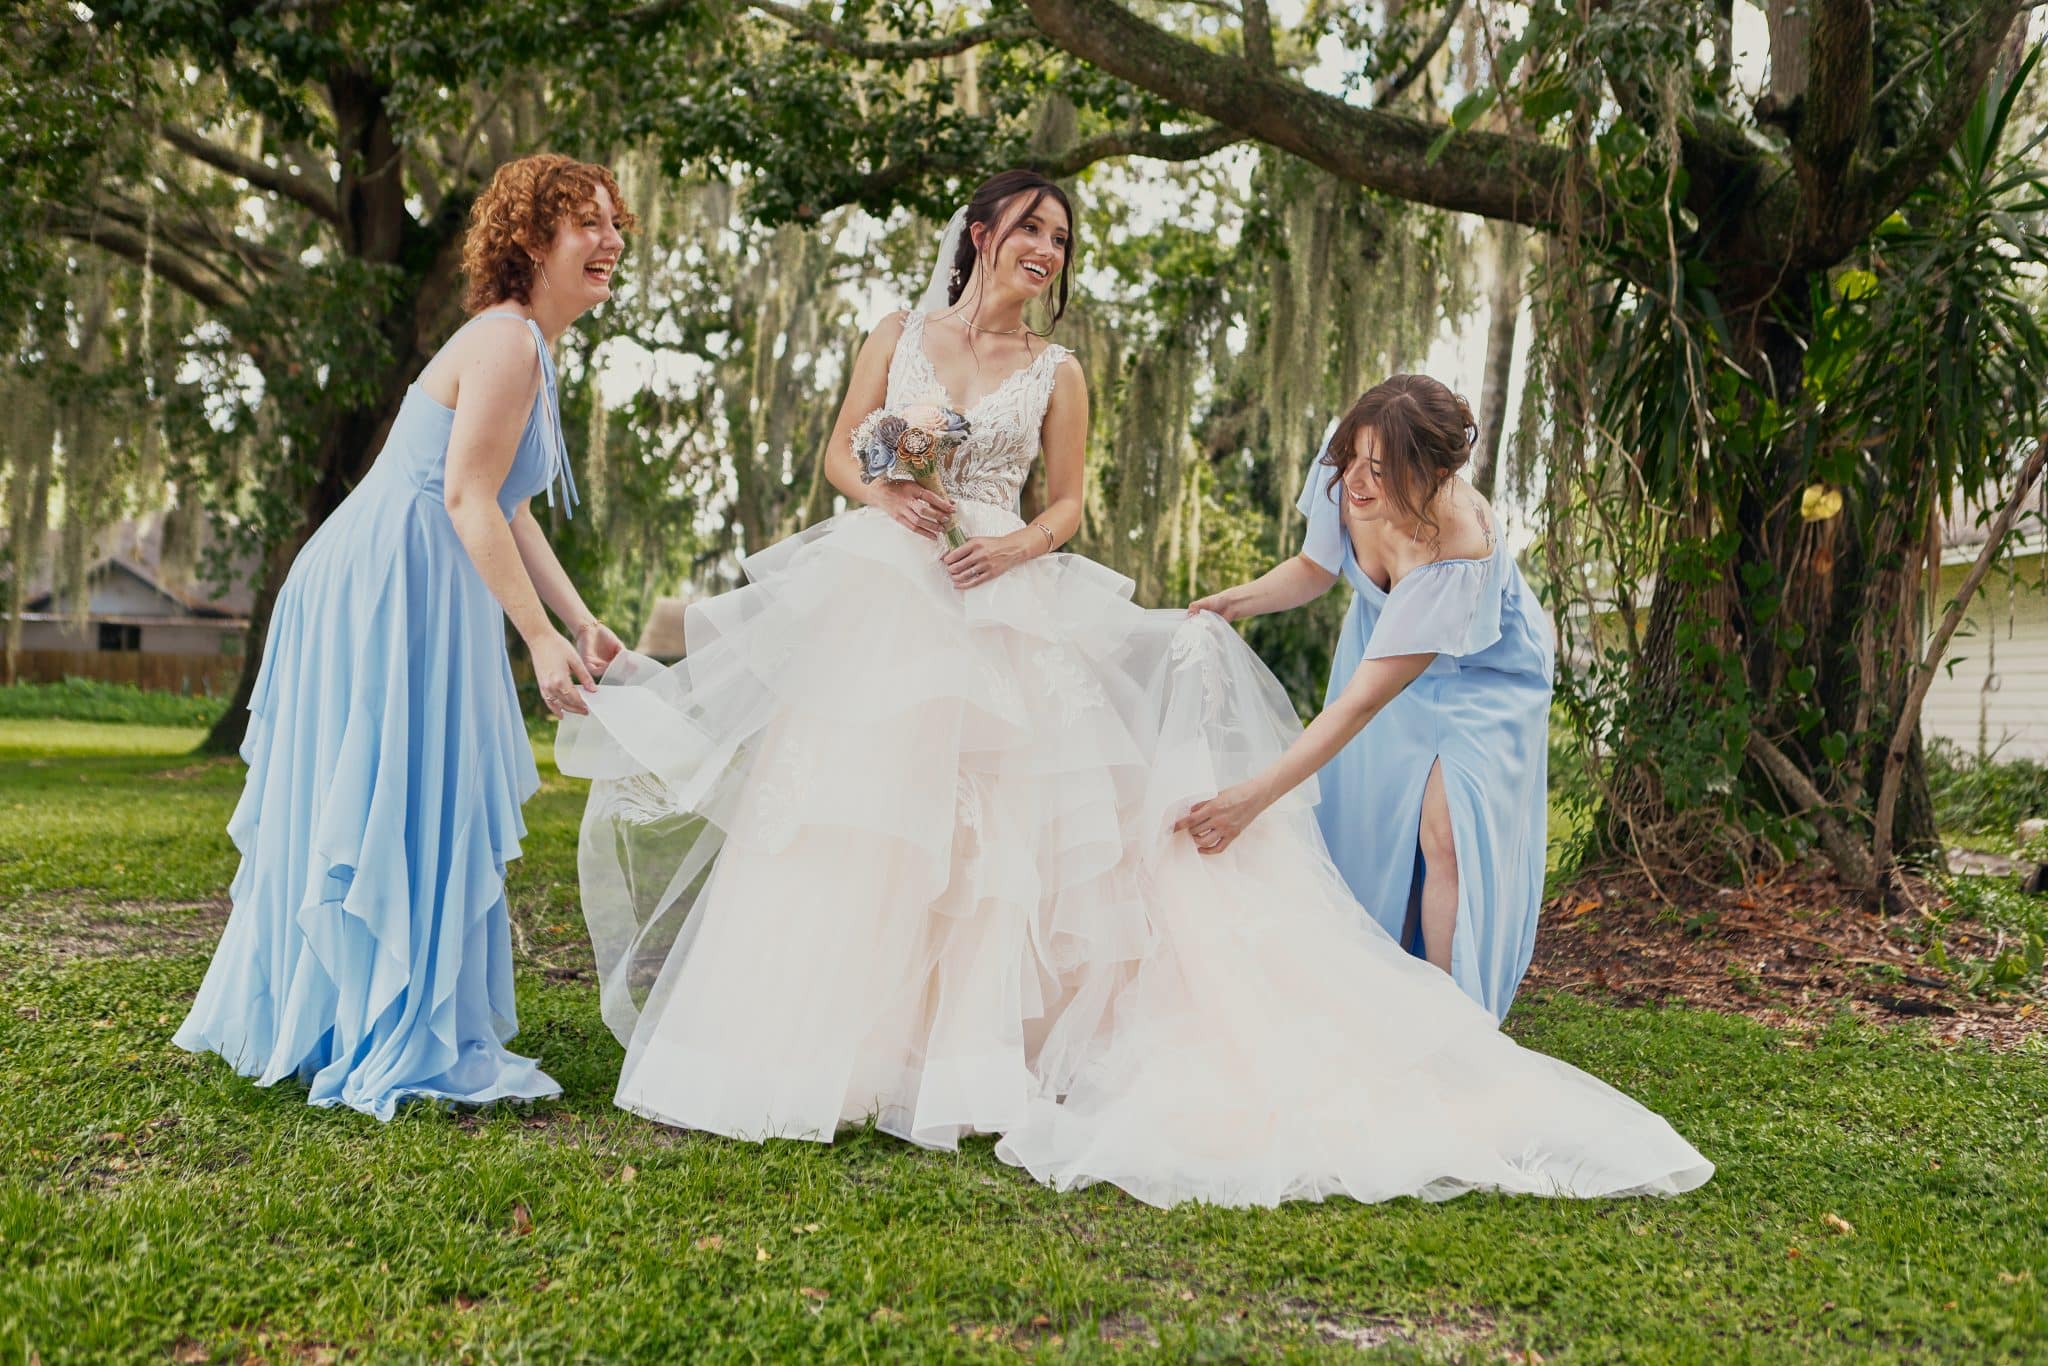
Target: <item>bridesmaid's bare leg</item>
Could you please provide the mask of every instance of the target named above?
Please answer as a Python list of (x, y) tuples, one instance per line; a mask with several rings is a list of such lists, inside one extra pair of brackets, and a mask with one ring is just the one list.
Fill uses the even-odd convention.
[(1452, 824), (1440, 762), (1433, 765), (1424, 795), (1419, 834), (1420, 845), (1426, 867), (1420, 902), (1420, 918), (1425, 958), (1446, 973), (1451, 972), (1452, 948), (1459, 902), (1459, 872)]

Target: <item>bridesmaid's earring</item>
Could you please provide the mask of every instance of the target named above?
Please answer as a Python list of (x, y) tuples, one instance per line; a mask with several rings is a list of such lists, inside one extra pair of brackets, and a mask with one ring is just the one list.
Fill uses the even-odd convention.
[(543, 262), (536, 258), (534, 262), (535, 268), (539, 274), (542, 287), (551, 291), (551, 283), (547, 276)]

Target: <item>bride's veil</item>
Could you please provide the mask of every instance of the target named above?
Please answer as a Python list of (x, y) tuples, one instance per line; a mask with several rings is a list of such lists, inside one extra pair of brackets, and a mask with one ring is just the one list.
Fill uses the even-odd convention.
[(957, 255), (958, 245), (966, 228), (966, 206), (961, 206), (950, 218), (942, 234), (935, 262), (928, 283), (917, 305), (918, 311), (931, 315), (942, 313), (952, 306), (949, 296), (953, 270), (953, 262)]

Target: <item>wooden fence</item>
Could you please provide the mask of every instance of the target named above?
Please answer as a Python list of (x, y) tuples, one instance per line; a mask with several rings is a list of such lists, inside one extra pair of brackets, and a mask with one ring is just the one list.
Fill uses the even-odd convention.
[(239, 656), (162, 654), (133, 651), (82, 651), (18, 650), (10, 664), (0, 651), (0, 681), (34, 683), (60, 682), (67, 677), (130, 684), (148, 690), (217, 697), (232, 696), (243, 666)]

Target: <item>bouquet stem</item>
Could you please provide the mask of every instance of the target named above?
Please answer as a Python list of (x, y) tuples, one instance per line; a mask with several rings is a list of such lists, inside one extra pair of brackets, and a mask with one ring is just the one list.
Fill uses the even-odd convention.
[[(937, 467), (934, 463), (905, 461), (905, 465), (914, 480), (920, 487), (940, 496), (946, 496)], [(967, 537), (958, 525), (957, 518), (949, 513), (941, 526), (941, 538), (948, 550), (958, 549), (965, 544)]]

